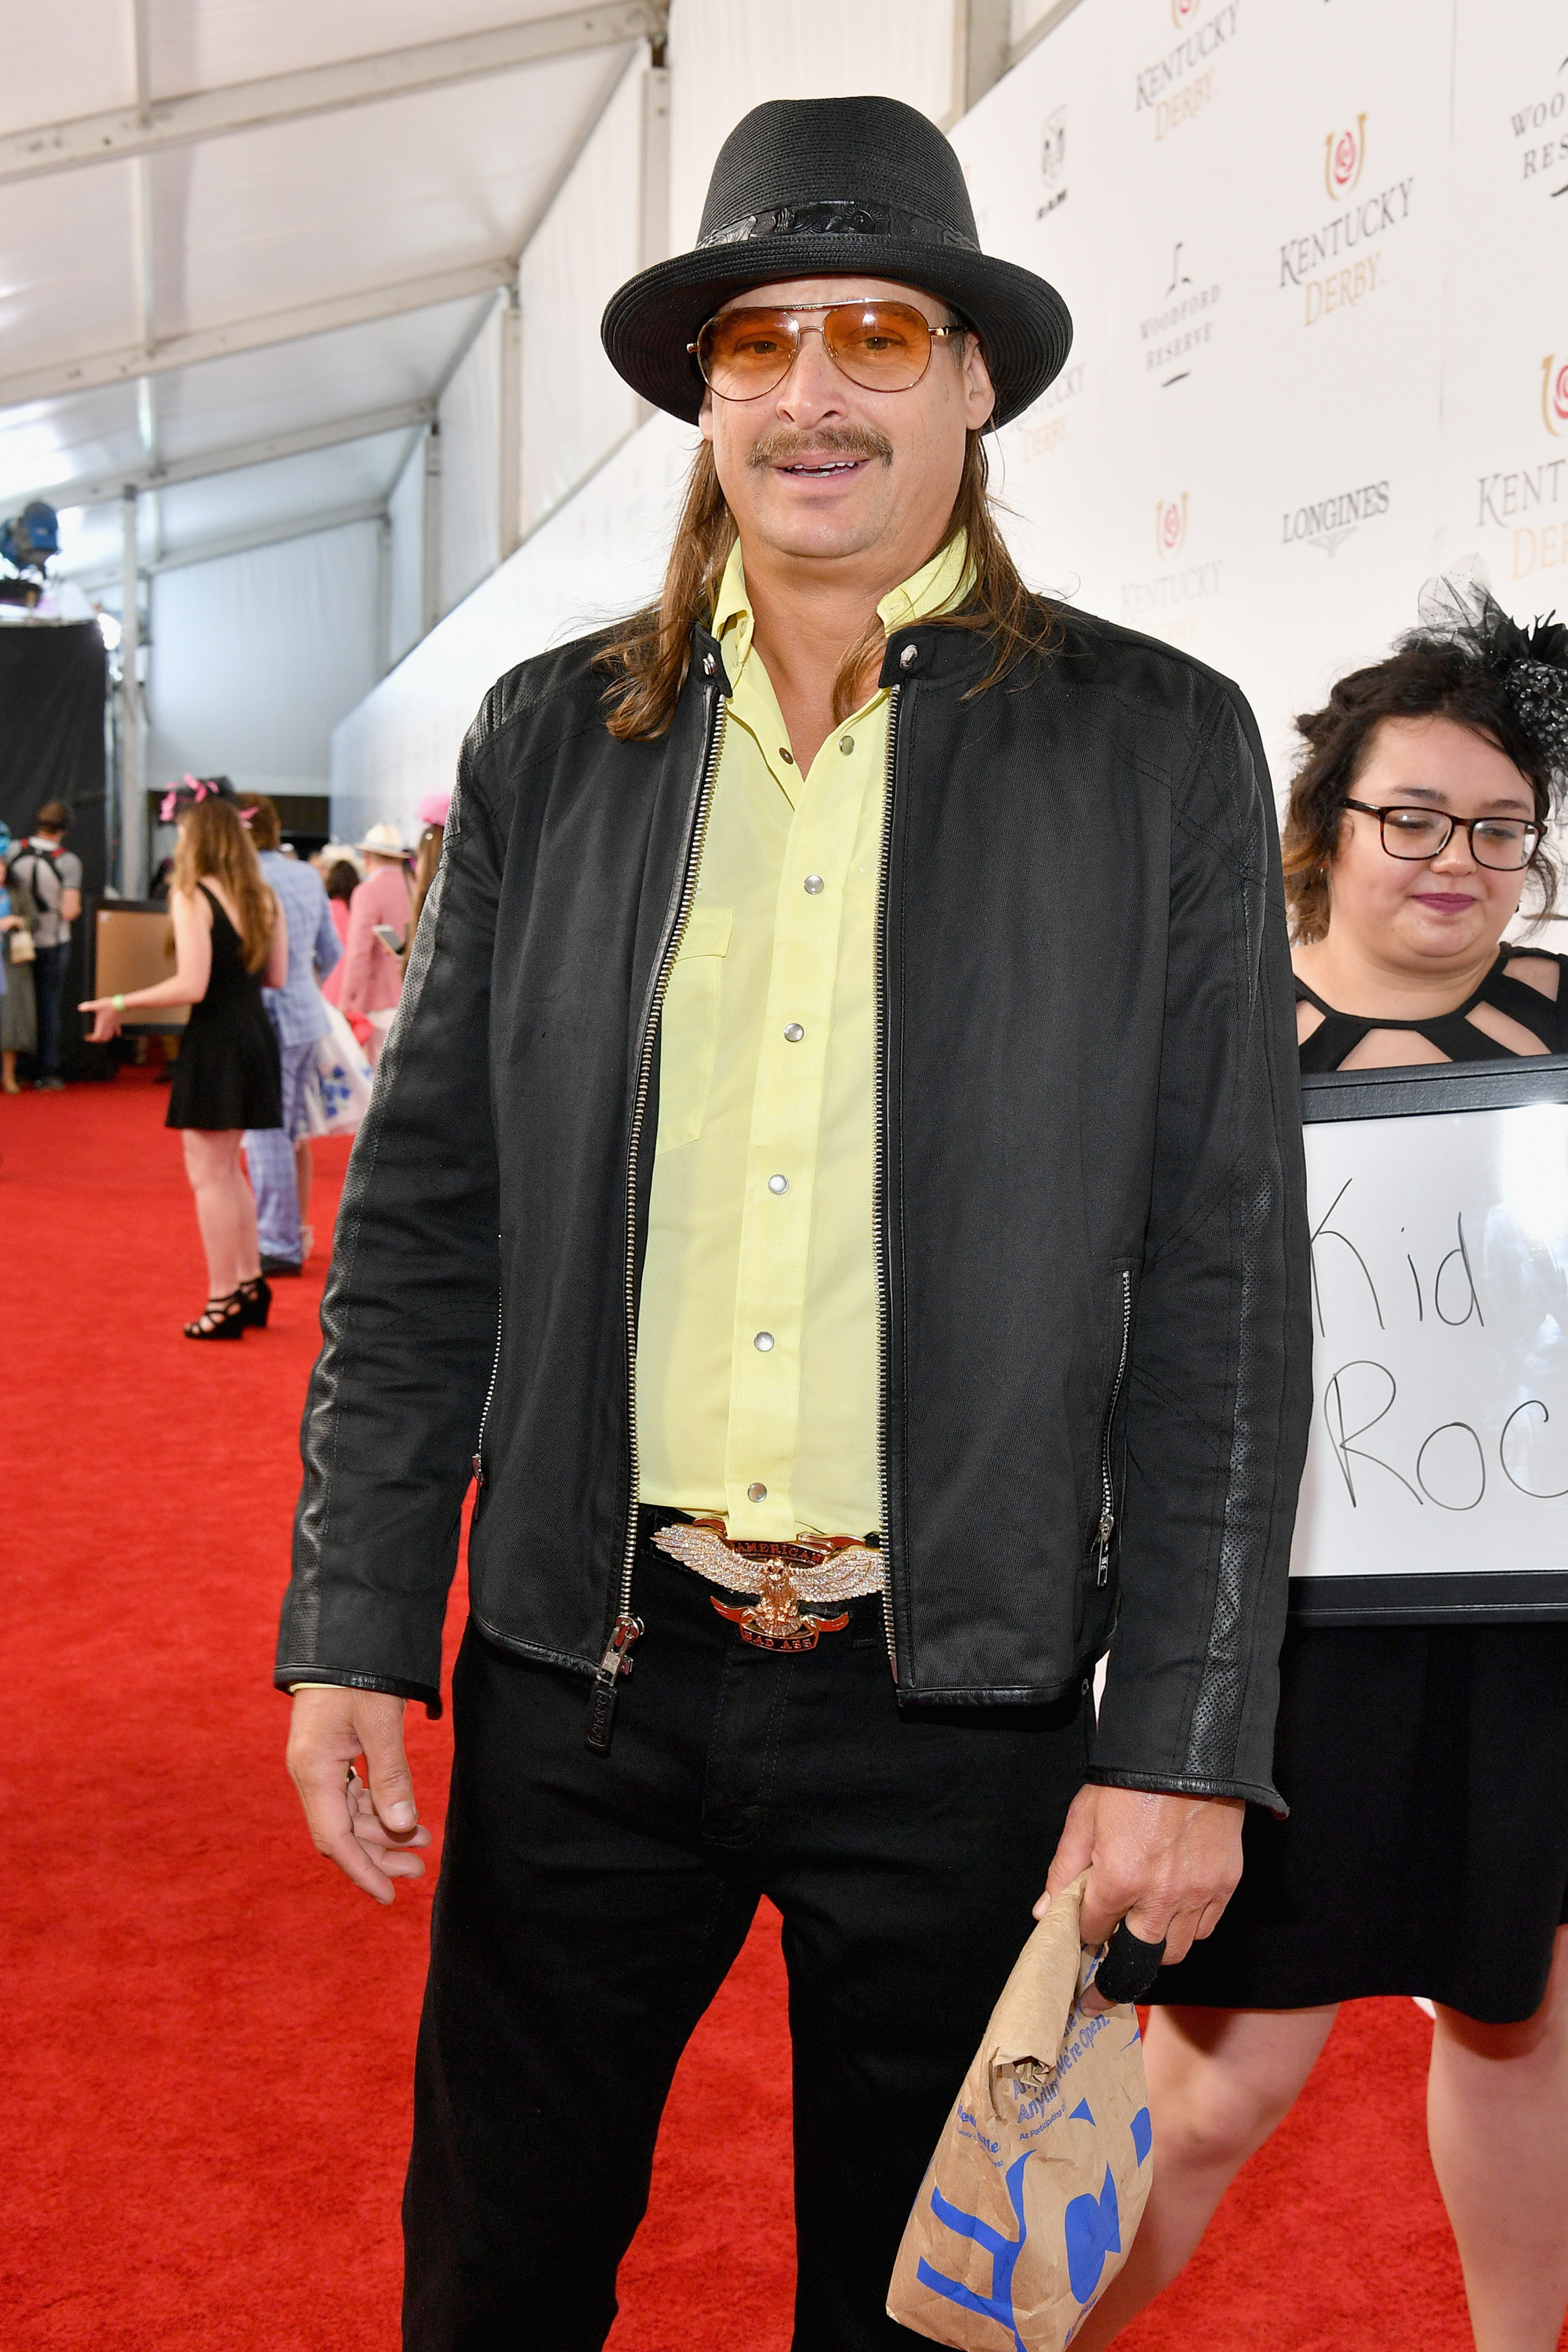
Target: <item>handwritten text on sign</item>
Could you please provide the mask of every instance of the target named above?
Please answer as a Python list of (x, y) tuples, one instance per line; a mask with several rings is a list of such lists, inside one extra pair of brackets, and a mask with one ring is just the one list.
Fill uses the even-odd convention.
[(1542, 1103), (1506, 1109), (1325, 1122), (1307, 1127), (1314, 1345), (1314, 1416), (1291, 1564), (1296, 1577), (1568, 1569), (1568, 1105)]

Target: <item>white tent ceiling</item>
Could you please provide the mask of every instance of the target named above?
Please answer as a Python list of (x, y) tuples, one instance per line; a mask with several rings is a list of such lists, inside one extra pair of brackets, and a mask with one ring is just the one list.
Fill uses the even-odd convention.
[(160, 491), (144, 505), (142, 558), (153, 564), (258, 533), (369, 510), (385, 499), (411, 444), (617, 83), (637, 38), (662, 35), (660, 0), (624, 0), (570, 11), (531, 0), (334, 0), (280, 9), (273, 0), (75, 0), (68, 11), (10, 9), (0, 95), (0, 513), (40, 495), (61, 507), (63, 569), (105, 578), (118, 561), (118, 496), (127, 481)]

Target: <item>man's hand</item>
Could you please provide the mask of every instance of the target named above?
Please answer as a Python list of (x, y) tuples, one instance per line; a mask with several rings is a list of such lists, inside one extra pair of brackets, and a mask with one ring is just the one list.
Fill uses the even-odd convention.
[[(394, 1879), (424, 1875), (425, 1864), (417, 1850), (430, 1843), (430, 1832), (419, 1824), (402, 1730), (405, 1700), (388, 1694), (312, 1685), (295, 1693), (287, 1753), (288, 1767), (300, 1796), (314, 1843), (353, 1883), (385, 1906), (395, 1901)], [(368, 1764), (368, 1787), (353, 1768), (362, 1754)]]
[[(1106, 1941), (1122, 1918), (1138, 1939), (1154, 1944), (1165, 1939), (1167, 1965), (1184, 1958), (1194, 1941), (1211, 1933), (1241, 1876), (1244, 1800), (1205, 1798), (1089, 1784), (1074, 1800), (1035, 1916), (1042, 1916), (1051, 1899), (1086, 1869), (1089, 1873), (1080, 1912), (1080, 1939), (1087, 1948)], [(1089, 1989), (1085, 2009), (1108, 2008)]]

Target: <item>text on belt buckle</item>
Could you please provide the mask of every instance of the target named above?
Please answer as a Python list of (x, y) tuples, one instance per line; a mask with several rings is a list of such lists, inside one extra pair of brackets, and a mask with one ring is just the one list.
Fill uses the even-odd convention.
[(850, 1619), (847, 1612), (831, 1620), (800, 1612), (796, 1590), (787, 1570), (778, 1561), (770, 1561), (758, 1571), (762, 1589), (755, 1601), (746, 1607), (732, 1607), (710, 1594), (710, 1604), (718, 1613), (739, 1626), (743, 1642), (771, 1652), (792, 1654), (814, 1650), (821, 1634), (845, 1629)]

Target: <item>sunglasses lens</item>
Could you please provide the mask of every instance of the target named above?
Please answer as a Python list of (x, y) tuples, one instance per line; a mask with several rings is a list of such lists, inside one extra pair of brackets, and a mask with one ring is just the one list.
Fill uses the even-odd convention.
[(873, 302), (838, 307), (826, 315), (823, 333), (829, 353), (850, 380), (867, 390), (900, 391), (912, 388), (921, 380), (930, 362), (931, 341), (927, 320), (913, 306), (894, 302)]
[(843, 373), (862, 388), (881, 392), (905, 391), (918, 384), (929, 366), (932, 341), (927, 320), (912, 305), (874, 300), (797, 314), (784, 308), (742, 308), (710, 320), (698, 339), (697, 356), (704, 381), (724, 400), (747, 400), (762, 396), (784, 383), (800, 346), (803, 316), (808, 327), (819, 321), (826, 351)]
[(737, 401), (758, 397), (780, 384), (793, 362), (799, 341), (797, 322), (788, 310), (756, 308), (732, 310), (707, 322), (698, 341), (698, 357), (704, 381), (721, 397)]

